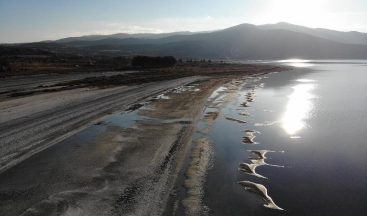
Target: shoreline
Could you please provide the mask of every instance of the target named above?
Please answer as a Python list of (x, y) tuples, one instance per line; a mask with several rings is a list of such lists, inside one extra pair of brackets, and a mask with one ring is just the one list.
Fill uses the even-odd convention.
[[(86, 214), (91, 215), (98, 215), (97, 211), (110, 212), (117, 214), (127, 214), (134, 211), (137, 215), (141, 211), (151, 212), (154, 208), (157, 216), (165, 210), (164, 206), (180, 170), (189, 148), (194, 129), (208, 95), (224, 81), (216, 79), (200, 81), (197, 88), (200, 88), (200, 92), (192, 90), (185, 90), (181, 93), (165, 93), (174, 95), (169, 100), (161, 99), (150, 102), (147, 109), (133, 111), (144, 118), (139, 117), (136, 122), (124, 128), (109, 124), (107, 119), (107, 125), (101, 124), (92, 127), (107, 127), (106, 131), (97, 136), (96, 141), (88, 141), (95, 144), (97, 149), (104, 148), (105, 142), (113, 146), (99, 165), (104, 164), (97, 173), (90, 171), (82, 171), (83, 176), (89, 176), (90, 180), (85, 179), (82, 188), (73, 188), (73, 184), (59, 187), (69, 192), (65, 194), (61, 191), (44, 200), (32, 205), (24, 215), (29, 215), (35, 211), (41, 212), (50, 211), (63, 203), (68, 203), (72, 200), (78, 199), (78, 206), (88, 205), (83, 207), (84, 211), (93, 208), (94, 210)], [(3, 183), (18, 171), (19, 175), (23, 175), (24, 182), (28, 181), (27, 176), (32, 177), (30, 170), (28, 176), (21, 171), (30, 168), (28, 164), (41, 165), (39, 172), (43, 173), (42, 169), (47, 169), (48, 165), (42, 165), (41, 161), (51, 161), (59, 157), (65, 150), (59, 151), (67, 140), (62, 143), (55, 145), (33, 157), (2, 174), (9, 177), (1, 180), (3, 187), (7, 185)], [(83, 169), (84, 159), (78, 159), (82, 161), (75, 167), (76, 171), (65, 171), (62, 164), (57, 165), (54, 172), (61, 172), (60, 176), (67, 175), (62, 172), (76, 172)], [(33, 185), (39, 182), (48, 181), (46, 176), (31, 181)], [(89, 158), (98, 157), (89, 154), (90, 148), (87, 152), (83, 152), (83, 157)], [(71, 211), (74, 205), (70, 204), (67, 211)], [(0, 196), (5, 193), (0, 188)], [(78, 157), (78, 153), (74, 153), (74, 157)], [(69, 167), (75, 163), (70, 161)], [(95, 199), (102, 199), (96, 203)], [(189, 111), (186, 106), (192, 107)], [(84, 144), (79, 148), (85, 148)], [(151, 203), (148, 206), (148, 199)], [(17, 206), (22, 204), (17, 202)], [(15, 203), (11, 204), (13, 208)]]
[[(112, 73), (98, 76), (85, 77), (81, 76), (79, 80), (71, 80), (63, 76), (59, 79), (43, 80), (35, 87), (34, 81), (25, 81), (21, 79), (19, 86), (11, 91), (3, 91), (0, 95), (0, 127), (0, 173), (19, 163), (25, 159), (74, 134), (105, 115), (120, 110), (128, 109), (129, 107), (177, 86), (204, 79), (219, 78), (265, 73), (283, 68), (277, 66), (241, 65), (224, 64), (222, 68), (209, 67), (205, 65), (181, 67), (172, 69), (164, 69), (157, 71), (116, 74)], [(6, 84), (6, 79), (0, 81)]]
[[(57, 209), (61, 203), (76, 199), (81, 200), (82, 209), (95, 209), (90, 214), (100, 211), (107, 211), (117, 214), (140, 210), (150, 211), (154, 206), (157, 216), (163, 213), (174, 184), (187, 156), (195, 126), (200, 117), (207, 99), (218, 86), (236, 77), (242, 77), (247, 75), (242, 74), (223, 79), (223, 76), (206, 77), (198, 76), (131, 86), (116, 87), (103, 89), (88, 89), (89, 95), (83, 99), (77, 98), (79, 105), (61, 103), (62, 107), (58, 117), (55, 109), (34, 113), (33, 119), (25, 118), (10, 120), (0, 124), (0, 130), (7, 130), (10, 137), (23, 131), (23, 137), (28, 137), (32, 139), (21, 139), (26, 150), (17, 155), (18, 160), (7, 159), (3, 164), (1, 176), (9, 176), (2, 179), (3, 185), (0, 189), (0, 196), (6, 196), (15, 192), (5, 191), (7, 179), (22, 169), (26, 169), (30, 176), (34, 169), (31, 165), (37, 164), (35, 170), (49, 169), (48, 165), (40, 164), (37, 158), (47, 158), (52, 163), (58, 163), (57, 159), (64, 150), (57, 152), (54, 158), (49, 152), (64, 146), (85, 144), (68, 144), (68, 140), (96, 127), (111, 128), (101, 134), (110, 134), (109, 141), (104, 139), (102, 143), (94, 144), (99, 148), (103, 148), (103, 143), (107, 142), (116, 147), (101, 155), (97, 152), (89, 156), (81, 152), (69, 153), (65, 157), (77, 157), (73, 160), (78, 161), (81, 153), (86, 161), (95, 157), (105, 157), (98, 166), (99, 174), (94, 178), (96, 165), (92, 166), (92, 172), (86, 175), (89, 179), (85, 185), (82, 193), (74, 188), (65, 179), (65, 185), (60, 188), (71, 192), (66, 194), (53, 191), (50, 200), (44, 198), (28, 206), (29, 214), (46, 205), (48, 210)], [(138, 121), (126, 128), (116, 125), (112, 128), (101, 120), (110, 116), (116, 116), (122, 110), (134, 110), (154, 103), (156, 107), (152, 110), (137, 111), (141, 115), (149, 118)], [(21, 101), (31, 97), (41, 98), (55, 94), (60, 94), (68, 100), (67, 91), (80, 91), (76, 89), (56, 93), (40, 94), (12, 99)], [(34, 142), (35, 138), (44, 141), (42, 145), (34, 146), (33, 151), (29, 151), (29, 146), (26, 142)], [(151, 141), (158, 142), (149, 148), (142, 147)], [(146, 150), (148, 154), (142, 158), (147, 160), (144, 166), (143, 160), (138, 160)], [(158, 192), (161, 193), (159, 201), (153, 198)], [(0, 138), (2, 146), (6, 141), (3, 134)], [(44, 130), (49, 127), (44, 123), (53, 125), (53, 130)], [(106, 197), (97, 203), (94, 199), (100, 199), (104, 193)], [(31, 189), (25, 189), (24, 195), (28, 196)], [(28, 183), (23, 183), (18, 187), (27, 188)], [(66, 210), (72, 209), (73, 205), (69, 204)], [(61, 164), (59, 172), (64, 175)], [(54, 107), (60, 108), (60, 104), (56, 103)], [(151, 204), (147, 205), (147, 200), (152, 200)], [(17, 200), (12, 194), (9, 198)], [(79, 169), (84, 166), (75, 164)], [(134, 166), (139, 170), (130, 170)], [(131, 202), (132, 198), (140, 202)], [(123, 178), (116, 184), (116, 179)], [(39, 171), (47, 176), (47, 172)], [(145, 199), (151, 195), (153, 199)], [(98, 203), (98, 207), (90, 207)], [(65, 147), (68, 152), (71, 147)], [(74, 178), (74, 174), (67, 174)], [(157, 131), (166, 131), (161, 134)], [(179, 87), (188, 85), (192, 87)], [(162, 94), (169, 96), (156, 96)], [(168, 95), (175, 94), (173, 98)], [(112, 151), (115, 156), (111, 158)], [(65, 128), (69, 131), (65, 134)], [(41, 179), (34, 182), (42, 182)], [(104, 168), (99, 166), (105, 164)]]

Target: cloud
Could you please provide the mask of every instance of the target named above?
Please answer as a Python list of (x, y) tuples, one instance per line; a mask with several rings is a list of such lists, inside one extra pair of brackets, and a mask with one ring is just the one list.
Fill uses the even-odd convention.
[(107, 23), (103, 22), (101, 23), (97, 23), (93, 32), (99, 34), (104, 34), (123, 33), (162, 33), (162, 30), (158, 28), (151, 27), (144, 25), (136, 25), (126, 24), (117, 22)]

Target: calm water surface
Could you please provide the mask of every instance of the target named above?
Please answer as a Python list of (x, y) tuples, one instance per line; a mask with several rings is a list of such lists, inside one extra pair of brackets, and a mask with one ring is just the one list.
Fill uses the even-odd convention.
[[(240, 92), (240, 96), (222, 109), (223, 114), (215, 123), (209, 135), (215, 150), (213, 167), (209, 170), (206, 182), (204, 202), (211, 210), (210, 215), (367, 215), (367, 65), (367, 61), (292, 61), (280, 63), (297, 67), (296, 70), (268, 75), (260, 80), (249, 81)], [(264, 165), (256, 168), (256, 172), (267, 179), (248, 174), (239, 170), (239, 163), (251, 164), (255, 155), (250, 150), (272, 150), (266, 156), (265, 163), (284, 166), (283, 167)], [(262, 207), (265, 203), (260, 196), (247, 190), (237, 182), (247, 181), (265, 186), (271, 198), (283, 211)], [(246, 135), (245, 130), (259, 131), (254, 141), (259, 144), (242, 144), (242, 138)], [(241, 103), (247, 100), (246, 95), (253, 90), (253, 102), (248, 103), (251, 107), (241, 107)], [(224, 116), (231, 116), (248, 122), (245, 124), (226, 120)], [(249, 117), (238, 115), (243, 111), (250, 113)]]
[[(221, 111), (222, 115), (211, 125), (209, 133), (201, 136), (208, 136), (212, 143), (214, 152), (213, 165), (208, 171), (205, 184), (204, 203), (210, 210), (209, 214), (225, 216), (232, 215), (290, 215), (294, 216), (327, 215), (367, 215), (367, 61), (289, 61), (279, 63), (294, 66), (295, 70), (267, 75), (259, 79), (255, 78), (248, 81), (231, 101), (218, 109), (210, 107), (205, 112)], [(30, 199), (26, 193), (24, 197), (1, 203), (4, 211), (0, 211), (6, 215), (16, 215), (29, 205), (46, 198), (48, 194), (64, 190), (69, 190), (78, 179), (70, 178), (77, 173), (76, 177), (83, 177), (80, 170), (91, 166), (95, 163), (86, 153), (99, 152), (99, 146), (89, 142), (105, 131), (108, 126), (130, 127), (140, 117), (135, 111), (126, 115), (105, 117), (106, 124), (96, 125), (34, 156), (3, 175), (0, 181), (0, 191), (20, 191), (35, 188)], [(261, 195), (249, 191), (238, 183), (242, 181), (263, 185), (276, 205), (285, 210), (265, 208)], [(256, 167), (257, 176), (239, 170), (241, 163), (253, 164), (260, 161), (257, 155), (251, 153), (251, 151), (269, 150), (263, 162), (267, 164)], [(245, 130), (251, 130), (255, 132), (254, 144), (243, 143), (243, 138), (250, 135)], [(224, 117), (236, 118), (248, 122), (244, 123), (229, 120)], [(214, 95), (226, 90), (221, 87)], [(248, 107), (240, 106), (244, 102), (248, 102)], [(250, 116), (238, 115), (245, 112)], [(198, 129), (204, 126), (199, 124)]]

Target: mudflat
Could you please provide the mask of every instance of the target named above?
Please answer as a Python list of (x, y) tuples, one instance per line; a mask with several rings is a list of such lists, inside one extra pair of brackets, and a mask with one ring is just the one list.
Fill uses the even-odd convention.
[[(69, 88), (52, 91), (38, 91), (27, 94), (14, 95), (10, 92), (5, 92), (0, 103), (0, 134), (1, 161), (0, 196), (2, 200), (0, 207), (0, 213), (8, 215), (51, 215), (55, 214), (118, 215), (124, 214), (143, 215), (161, 215), (165, 210), (177, 177), (182, 170), (191, 148), (191, 141), (198, 121), (208, 98), (219, 86), (237, 77), (250, 76), (254, 74), (271, 72), (280, 68), (267, 66), (263, 69), (244, 71), (237, 74), (216, 73), (205, 76), (201, 72), (196, 76), (189, 75), (165, 76), (168, 80), (160, 80), (152, 82), (139, 82), (123, 85), (123, 81), (110, 85), (100, 85), (98, 76), (84, 77), (79, 80), (66, 80), (62, 77), (62, 86)], [(21, 79), (24, 84), (20, 92), (34, 91), (35, 86)], [(52, 88), (61, 83), (45, 79), (44, 82), (53, 83), (41, 87)], [(110, 74), (102, 77), (104, 81), (111, 78), (121, 78), (121, 74)], [(207, 147), (203, 139), (196, 155)]]

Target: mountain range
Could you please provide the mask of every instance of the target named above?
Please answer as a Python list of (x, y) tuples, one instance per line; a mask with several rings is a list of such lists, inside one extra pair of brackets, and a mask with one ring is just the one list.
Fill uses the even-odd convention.
[(346, 32), (317, 28), (311, 28), (285, 23), (261, 25), (243, 24), (220, 30), (208, 32), (180, 32), (157, 34), (126, 34), (122, 33), (109, 35), (91, 35), (87, 36), (66, 38), (54, 41), (50, 41), (26, 44), (22, 45), (27, 47), (44, 48), (53, 51), (69, 50), (69, 51), (93, 54), (138, 55), (170, 55), (183, 58), (201, 58), (224, 59), (252, 60), (267, 59), (282, 59), (293, 58), (316, 59), (367, 59), (367, 33), (355, 32)]

